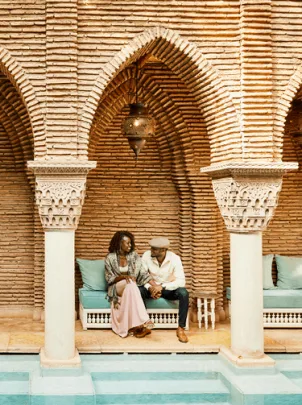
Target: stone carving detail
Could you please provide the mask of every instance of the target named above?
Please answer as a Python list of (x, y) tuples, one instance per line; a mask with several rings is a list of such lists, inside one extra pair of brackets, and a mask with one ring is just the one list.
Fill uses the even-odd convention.
[(85, 194), (86, 183), (85, 179), (76, 181), (46, 180), (37, 179), (36, 184), (36, 202), (39, 207), (40, 216), (44, 229), (76, 229), (78, 225)]
[(68, 161), (54, 162), (41, 162), (33, 161), (28, 163), (28, 167), (33, 170), (36, 176), (36, 202), (39, 208), (39, 212), (43, 228), (46, 230), (75, 230), (78, 225), (85, 196), (86, 184), (86, 178), (88, 171), (96, 166), (96, 162), (72, 162)]
[(294, 162), (267, 162), (241, 161), (235, 162), (218, 163), (201, 169), (201, 173), (205, 173), (211, 176), (215, 196), (223, 218), (228, 230), (234, 232), (251, 232), (264, 231), (273, 215), (278, 202), (278, 197), (281, 190), (283, 173), (298, 169), (298, 163)]
[(249, 232), (264, 231), (274, 214), (282, 184), (282, 178), (272, 178), (268, 177), (258, 178), (242, 178), (224, 177), (226, 178), (214, 179), (212, 181), (215, 196), (227, 229), (233, 232)]

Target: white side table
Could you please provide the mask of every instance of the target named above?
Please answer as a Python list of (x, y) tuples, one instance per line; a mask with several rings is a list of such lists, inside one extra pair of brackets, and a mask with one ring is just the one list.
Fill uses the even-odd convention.
[(210, 315), (212, 329), (216, 328), (215, 327), (215, 298), (216, 300), (218, 294), (199, 291), (192, 294), (193, 298), (197, 298), (197, 311), (198, 325), (200, 329), (202, 326), (202, 321), (204, 318), (205, 328), (206, 329), (208, 329), (208, 318)]

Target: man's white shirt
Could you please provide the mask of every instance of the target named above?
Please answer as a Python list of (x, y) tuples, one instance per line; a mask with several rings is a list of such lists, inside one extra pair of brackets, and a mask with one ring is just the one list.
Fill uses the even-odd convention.
[[(142, 261), (145, 268), (150, 274), (155, 282), (163, 287), (167, 290), (174, 290), (180, 287), (185, 287), (185, 276), (181, 260), (179, 256), (174, 253), (170, 251), (166, 251), (166, 256), (163, 262), (160, 267), (156, 258), (151, 257), (151, 251), (149, 250), (144, 253), (142, 257)], [(151, 286), (149, 283), (145, 283), (145, 288), (147, 289)]]

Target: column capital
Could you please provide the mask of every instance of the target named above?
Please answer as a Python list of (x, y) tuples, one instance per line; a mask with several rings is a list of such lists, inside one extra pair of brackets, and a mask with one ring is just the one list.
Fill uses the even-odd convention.
[(36, 179), (36, 202), (39, 208), (39, 213), (44, 230), (76, 230), (78, 225), (86, 189), (86, 178), (89, 171), (96, 167), (96, 162), (90, 161), (68, 160), (36, 160), (27, 162), (28, 168), (34, 172)]
[(297, 170), (298, 164), (294, 162), (285, 163), (237, 162), (224, 164), (217, 164), (201, 169), (201, 172), (209, 174), (212, 178), (212, 183), (215, 196), (227, 229), (232, 232), (246, 233), (264, 231), (274, 214), (282, 184), (282, 177), (284, 173), (290, 170)]

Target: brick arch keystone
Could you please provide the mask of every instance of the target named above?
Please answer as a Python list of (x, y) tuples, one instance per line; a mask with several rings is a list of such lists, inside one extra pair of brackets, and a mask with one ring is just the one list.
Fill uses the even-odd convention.
[[(211, 147), (211, 156), (213, 162), (242, 159), (242, 147), (239, 120), (236, 109), (227, 87), (223, 82), (217, 71), (204, 56), (197, 47), (181, 37), (172, 30), (161, 27), (155, 27), (138, 35), (120, 51), (104, 66), (95, 82), (83, 108), (80, 120), (78, 144), (78, 156), (82, 159), (87, 159), (90, 130), (100, 101), (107, 86), (115, 77), (121, 71), (143, 55), (149, 52), (158, 57), (187, 84), (203, 114), (209, 136)], [(236, 145), (230, 152), (228, 144)], [(178, 54), (186, 57), (184, 62), (184, 57), (174, 57)], [(218, 142), (222, 138), (224, 142)]]
[[(46, 153), (46, 139), (44, 117), (42, 112), (33, 87), (25, 72), (21, 66), (8, 50), (2, 46), (0, 46), (0, 70), (10, 81), (16, 89), (22, 100), (28, 113), (33, 134), (34, 144), (34, 151), (35, 157), (43, 157)], [(36, 145), (38, 141), (39, 146)]]
[(275, 111), (274, 124), (274, 155), (277, 160), (282, 160), (283, 149), (284, 131), (287, 117), (292, 103), (295, 97), (302, 86), (302, 63), (295, 71), (290, 78), (287, 85), (277, 103)]

